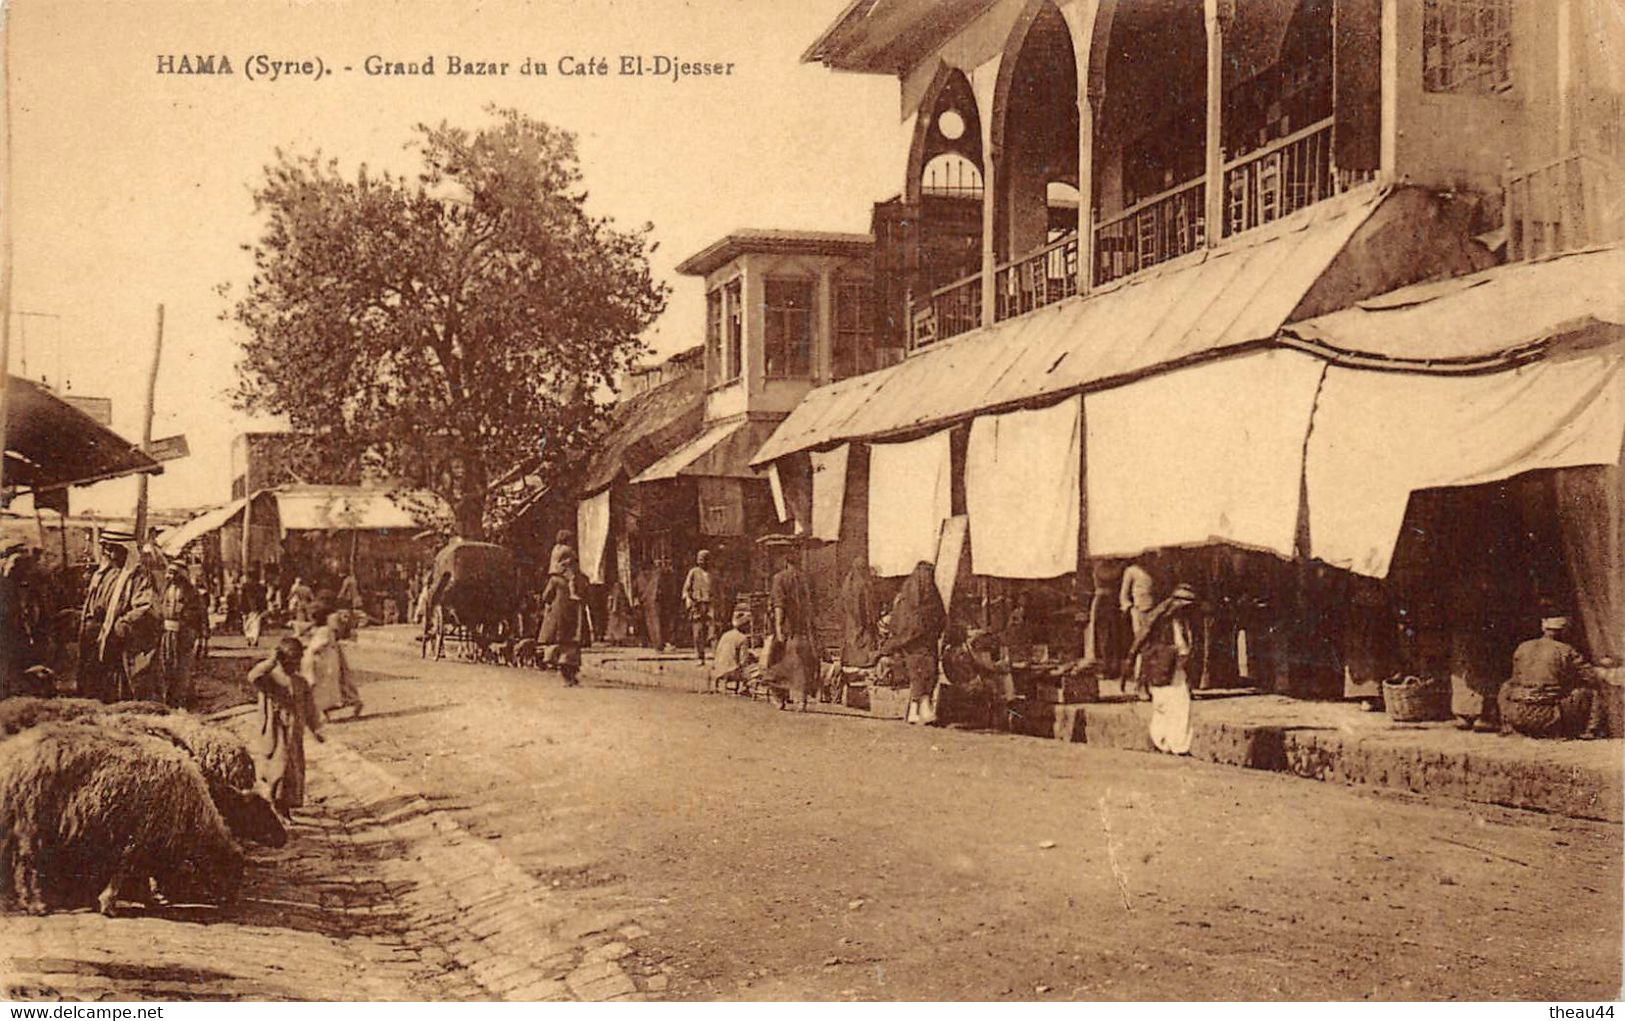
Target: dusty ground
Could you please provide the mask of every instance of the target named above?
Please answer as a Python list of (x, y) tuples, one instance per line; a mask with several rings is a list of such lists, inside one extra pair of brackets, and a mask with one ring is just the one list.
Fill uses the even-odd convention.
[(758, 702), (593, 683), (565, 691), (555, 675), (452, 663), (426, 664), (395, 650), (362, 646), (351, 653), (361, 673), (369, 717), (334, 729), (342, 740), (411, 783), (544, 884), (634, 918), (649, 934), (622, 963), (650, 994), (675, 998), (1100, 999), (1611, 999), (1621, 992), (1621, 830), (1613, 826), (1450, 802), (1385, 795), (1195, 762), (1030, 739), (909, 728), (895, 722), (774, 712)]

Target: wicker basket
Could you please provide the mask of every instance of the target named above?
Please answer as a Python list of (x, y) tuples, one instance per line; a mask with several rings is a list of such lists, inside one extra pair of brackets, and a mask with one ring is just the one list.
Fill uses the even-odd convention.
[(1402, 679), (1389, 679), (1383, 683), (1384, 704), (1389, 718), (1396, 722), (1422, 722), (1450, 719), (1450, 687), (1448, 681), (1436, 678), (1421, 678), (1410, 676)]

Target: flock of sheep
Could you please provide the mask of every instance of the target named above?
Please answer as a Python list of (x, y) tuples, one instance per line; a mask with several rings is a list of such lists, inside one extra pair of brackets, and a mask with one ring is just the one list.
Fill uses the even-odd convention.
[(110, 916), (119, 901), (230, 904), (238, 894), (244, 870), (243, 841), (281, 847), (288, 840), (285, 825), (255, 783), (254, 762), (244, 741), (229, 729), (152, 702), (103, 703), (87, 699), (19, 697), (0, 700), (0, 909), (38, 913), (95, 906)]

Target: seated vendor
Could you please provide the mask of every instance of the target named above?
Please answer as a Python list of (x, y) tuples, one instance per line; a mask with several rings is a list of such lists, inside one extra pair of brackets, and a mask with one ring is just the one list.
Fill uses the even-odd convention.
[(1534, 737), (1589, 738), (1600, 736), (1603, 728), (1603, 700), (1599, 697), (1595, 675), (1579, 652), (1561, 639), (1570, 622), (1563, 616), (1553, 615), (1541, 619), (1541, 636), (1521, 643), (1513, 654), (1512, 678), (1498, 692), (1503, 734), (1514, 732)]
[(714, 691), (726, 690), (731, 686), (736, 690), (749, 679), (748, 675), (754, 663), (754, 657), (749, 648), (746, 632), (750, 624), (751, 618), (748, 609), (741, 607), (734, 611), (730, 627), (718, 639), (710, 669), (709, 690)]

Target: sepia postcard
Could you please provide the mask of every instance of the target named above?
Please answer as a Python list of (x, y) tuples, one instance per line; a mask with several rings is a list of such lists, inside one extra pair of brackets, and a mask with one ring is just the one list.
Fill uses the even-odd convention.
[(1612, 1018), (1625, 956), (1625, 4), (1618, 0), (75, 0), (5, 4), (0, 362), (0, 996), (51, 1017), (156, 1018), (186, 1002), (561, 1003), (768, 1001), (1519, 1003), (1547, 1018)]

